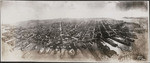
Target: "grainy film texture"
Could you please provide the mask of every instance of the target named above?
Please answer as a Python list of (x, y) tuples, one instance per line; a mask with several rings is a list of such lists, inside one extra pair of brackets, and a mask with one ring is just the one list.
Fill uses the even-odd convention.
[(143, 61), (143, 62), (147, 62), (149, 57), (148, 56), (148, 19), (149, 15), (148, 12), (148, 7), (149, 3), (146, 1), (2, 1), (1, 18), (1, 47), (2, 61), (49, 61), (47, 62), (56, 61), (62, 61), (83, 62), (81, 61), (88, 62), (94, 61), (119, 62), (135, 62), (135, 63)]

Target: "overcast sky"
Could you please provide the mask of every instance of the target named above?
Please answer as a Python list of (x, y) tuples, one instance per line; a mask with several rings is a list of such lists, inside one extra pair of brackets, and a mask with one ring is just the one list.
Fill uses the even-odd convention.
[(4, 1), (2, 2), (1, 15), (1, 19), (2, 23), (15, 23), (21, 21), (31, 20), (35, 20), (40, 19), (40, 20), (45, 19), (62, 18), (100, 18), (105, 17), (119, 19), (123, 17), (144, 17), (148, 16), (149, 13), (142, 8), (131, 9), (123, 11), (123, 10), (118, 9), (116, 4), (120, 3), (116, 1), (97, 1)]

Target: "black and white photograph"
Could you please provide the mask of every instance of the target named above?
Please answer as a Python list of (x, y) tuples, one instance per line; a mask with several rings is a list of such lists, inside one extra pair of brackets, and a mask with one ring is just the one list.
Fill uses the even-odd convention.
[(116, 62), (135, 63), (148, 62), (150, 57), (149, 52), (149, 1), (1, 1), (1, 58), (2, 61), (17, 61), (48, 62), (107, 62), (118, 63)]

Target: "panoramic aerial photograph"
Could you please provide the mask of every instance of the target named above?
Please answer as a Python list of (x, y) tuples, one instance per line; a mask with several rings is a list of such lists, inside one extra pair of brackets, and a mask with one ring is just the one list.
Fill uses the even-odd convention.
[(114, 63), (121, 62), (135, 63), (148, 62), (150, 57), (149, 52), (149, 36), (148, 38), (149, 32), (149, 1), (1, 1), (1, 61), (17, 61), (48, 62), (110, 62)]

